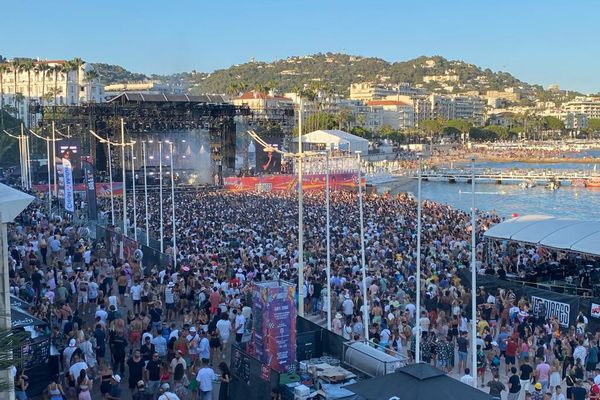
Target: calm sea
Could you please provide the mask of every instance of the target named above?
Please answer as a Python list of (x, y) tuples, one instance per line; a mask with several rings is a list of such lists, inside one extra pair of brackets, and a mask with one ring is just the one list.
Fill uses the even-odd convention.
[[(520, 215), (535, 214), (544, 214), (559, 217), (568, 217), (583, 220), (600, 220), (600, 188), (562, 187), (555, 191), (550, 191), (541, 186), (527, 189), (514, 185), (478, 184), (475, 190), (475, 207), (480, 210), (487, 211), (495, 210), (501, 216), (509, 217), (516, 213)], [(424, 182), (422, 184), (422, 197), (469, 211), (471, 206), (471, 185), (464, 183), (451, 184), (444, 182)], [(594, 164), (543, 164), (509, 163), (477, 163), (476, 168), (483, 168), (554, 169), (552, 168), (590, 170), (594, 168)], [(416, 180), (394, 187), (393, 192), (408, 191), (416, 195), (417, 189)]]

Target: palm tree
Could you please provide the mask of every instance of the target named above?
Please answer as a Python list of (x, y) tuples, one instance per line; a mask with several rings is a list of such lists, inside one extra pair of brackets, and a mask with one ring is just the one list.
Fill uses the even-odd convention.
[(80, 86), (79, 81), (80, 75), (79, 77), (79, 72), (80, 68), (85, 62), (80, 58), (75, 58), (68, 62), (70, 69), (75, 71), (75, 85), (76, 99), (75, 104), (79, 103)]
[(230, 95), (228, 96), (233, 96), (238, 94), (238, 84), (233, 82), (230, 82), (227, 87), (226, 90), (226, 94)]
[(0, 63), (0, 125), (3, 130), (4, 128), (4, 91), (3, 82), (4, 74), (9, 71), (8, 70), (8, 64), (2, 63)]
[(88, 70), (90, 71), (85, 71), (85, 80), (87, 81), (88, 85), (87, 98), (88, 96), (88, 102), (92, 102), (92, 82), (99, 77), (99, 73), (97, 71), (93, 70)]
[(46, 61), (42, 61), (37, 64), (37, 69), (42, 75), (42, 88), (41, 92), (40, 99), (42, 106), (44, 105), (44, 98), (46, 93), (45, 88), (45, 81), (46, 75), (50, 69), (50, 68)]
[(18, 78), (18, 74), (20, 70), (22, 65), (21, 61), (17, 59), (13, 59), (10, 63), (11, 68), (14, 76), (14, 95), (13, 99), (14, 105), (16, 111), (17, 117), (18, 119), (19, 114), (19, 110), (17, 106), (17, 94)]
[(57, 104), (57, 96), (59, 92), (58, 87), (58, 74), (63, 72), (63, 66), (61, 65), (56, 65), (52, 67), (51, 67), (50, 71), (53, 73), (54, 85), (53, 93), (54, 97), (54, 101), (53, 105), (56, 106)]
[(35, 63), (31, 60), (25, 60), (22, 65), (22, 70), (27, 71), (27, 98), (26, 102), (27, 116), (27, 126), (31, 126), (30, 106), (31, 98), (31, 73), (35, 67)]

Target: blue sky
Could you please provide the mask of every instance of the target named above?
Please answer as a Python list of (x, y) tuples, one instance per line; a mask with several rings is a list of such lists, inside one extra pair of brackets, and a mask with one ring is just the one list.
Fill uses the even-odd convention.
[(193, 70), (210, 71), (252, 59), (269, 61), (294, 55), (302, 55), (328, 51), (379, 57), (389, 61), (405, 60), (422, 55), (439, 55), (452, 59), (460, 59), (487, 68), (506, 71), (525, 81), (546, 85), (557, 82), (562, 88), (590, 92), (600, 92), (600, 53), (598, 49), (597, 17), (600, 13), (600, 2), (589, 0), (568, 1), (542, 0), (499, 1), (477, 0), (382, 1), (374, 0), (212, 0), (105, 0), (99, 1), (32, 0), (5, 2), (0, 8), (3, 16), (0, 23), (0, 54), (6, 57), (25, 56), (52, 59), (80, 57), (88, 61), (118, 64), (132, 71), (148, 73), (168, 73)]

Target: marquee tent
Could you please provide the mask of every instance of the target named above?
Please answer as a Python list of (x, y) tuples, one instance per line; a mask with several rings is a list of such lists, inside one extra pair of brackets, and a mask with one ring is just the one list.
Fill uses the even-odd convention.
[(323, 144), (329, 146), (333, 149), (352, 152), (361, 151), (364, 156), (368, 153), (368, 147), (369, 143), (367, 139), (362, 138), (340, 130), (318, 130), (306, 134), (302, 136), (302, 143), (315, 144)]
[(580, 221), (572, 219), (554, 217), (542, 215), (526, 215), (510, 219), (495, 226), (484, 233), (484, 237), (491, 239), (499, 239), (531, 244), (560, 250), (578, 252), (596, 256), (600, 256), (600, 221)]
[(358, 395), (360, 400), (386, 400), (390, 399), (411, 400), (429, 400), (434, 399), (457, 400), (491, 400), (492, 396), (448, 376), (444, 372), (425, 363), (419, 363), (400, 368), (394, 373), (358, 382), (344, 387), (346, 389)]

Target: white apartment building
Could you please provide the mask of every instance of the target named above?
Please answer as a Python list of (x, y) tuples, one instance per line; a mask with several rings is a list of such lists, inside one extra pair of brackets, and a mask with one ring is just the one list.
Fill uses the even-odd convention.
[(572, 129), (576, 130), (580, 129), (587, 128), (588, 124), (588, 116), (583, 113), (578, 113), (567, 111), (560, 109), (551, 109), (547, 110), (538, 115), (545, 116), (552, 116), (557, 118), (563, 122), (566, 129)]
[(294, 102), (292, 99), (272, 93), (267, 94), (256, 91), (249, 91), (233, 99), (232, 103), (237, 106), (247, 106), (253, 113), (255, 117), (268, 121), (272, 121), (280, 124), (283, 130), (287, 132), (293, 129), (295, 122)]
[(151, 94), (186, 94), (189, 86), (181, 82), (173, 83), (167, 82), (169, 83), (154, 81), (148, 81), (146, 82), (132, 82), (113, 84), (104, 86), (104, 93), (107, 98), (110, 98), (125, 92), (128, 93)]
[(402, 83), (395, 85), (384, 85), (371, 82), (365, 82), (361, 83), (353, 83), (350, 87), (350, 99), (366, 101), (379, 100), (392, 96), (398, 95), (403, 96), (412, 96), (422, 94), (422, 90), (412, 87), (407, 83)]
[(596, 97), (578, 97), (573, 100), (562, 105), (562, 109), (567, 112), (571, 112), (577, 114), (585, 114), (589, 120), (589, 118), (600, 119), (600, 98)]
[[(27, 71), (22, 69), (17, 72), (15, 82), (15, 73), (10, 68), (10, 63), (8, 72), (4, 72), (0, 78), (2, 80), (4, 105), (14, 107), (16, 116), (23, 119), (26, 124), (34, 123), (35, 115), (29, 115), (30, 106), (41, 105), (55, 105), (55, 100), (57, 105), (76, 105), (88, 102), (104, 102), (104, 87), (100, 84), (98, 76), (91, 78), (88, 73), (94, 70), (90, 64), (85, 63), (80, 66), (79, 71), (74, 70), (55, 72), (52, 68), (64, 66), (67, 61), (61, 60), (54, 61), (35, 61), (33, 70)], [(51, 68), (43, 72), (35, 67), (44, 64)]]
[(396, 100), (374, 100), (367, 102), (367, 103), (373, 114), (372, 118), (376, 116), (380, 118), (381, 126), (386, 125), (391, 127), (392, 129), (399, 130), (411, 128), (415, 126), (415, 113), (412, 101), (409, 103)]

